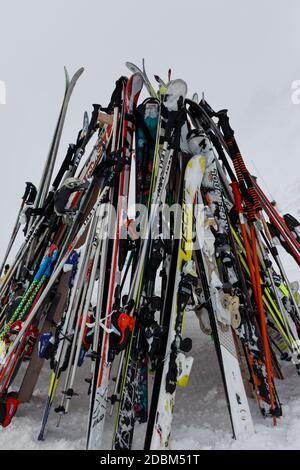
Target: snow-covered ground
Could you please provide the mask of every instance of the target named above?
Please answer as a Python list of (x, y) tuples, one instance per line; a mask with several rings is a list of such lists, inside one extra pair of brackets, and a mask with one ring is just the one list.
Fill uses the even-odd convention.
[[(193, 355), (195, 359), (188, 387), (178, 390), (177, 395), (172, 437), (172, 450), (229, 449), (300, 449), (300, 378), (292, 364), (288, 364), (283, 368), (285, 379), (276, 383), (283, 408), (283, 415), (275, 428), (270, 419), (263, 419), (253, 398), (249, 400), (255, 427), (255, 434), (251, 439), (236, 441), (232, 439), (227, 409), (212, 340), (204, 335), (199, 328), (198, 321), (192, 312), (188, 313), (186, 324), (186, 335), (193, 339)], [(31, 403), (20, 406), (16, 416), (8, 428), (0, 430), (0, 449), (85, 449), (86, 419), (88, 407), (87, 386), (84, 380), (88, 373), (87, 368), (79, 371), (77, 383), (80, 396), (72, 399), (69, 414), (63, 417), (59, 428), (56, 427), (57, 416), (53, 411), (50, 417), (45, 442), (38, 442), (37, 438), (50, 377), (48, 365), (46, 363)], [(103, 449), (110, 449), (113, 419), (108, 416), (106, 422)], [(134, 448), (138, 449), (143, 447), (144, 426), (136, 424)]]

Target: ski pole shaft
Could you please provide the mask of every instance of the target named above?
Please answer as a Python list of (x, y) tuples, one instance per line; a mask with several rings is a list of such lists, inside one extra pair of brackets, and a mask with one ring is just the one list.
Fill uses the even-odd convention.
[(0, 274), (1, 274), (4, 268), (6, 262), (9, 255), (14, 242), (19, 230), (21, 224), (19, 219), (25, 205), (26, 204), (30, 205), (33, 204), (36, 196), (36, 190), (35, 186), (31, 183), (30, 182), (26, 182), (26, 186), (25, 191), (22, 197), (22, 201), (21, 204), (12, 233), (7, 249), (5, 253), (4, 258), (0, 267)]
[(19, 249), (11, 266), (0, 289), (0, 297), (3, 295), (12, 277), (15, 273), (22, 260), (27, 250), (36, 236), (45, 218), (41, 217), (32, 226), (23, 243)]
[(289, 292), (290, 298), (293, 304), (298, 317), (300, 320), (300, 313), (299, 308), (292, 292), (289, 280), (284, 268), (276, 246), (274, 244), (270, 233), (266, 222), (262, 214), (261, 216), (261, 221), (263, 225), (265, 233), (270, 245), (270, 250), (278, 266), (285, 283)]
[[(94, 222), (92, 242), (90, 249), (89, 258), (86, 268), (86, 291), (83, 297), (83, 303), (82, 308), (79, 309), (79, 313), (77, 321), (76, 332), (76, 338), (74, 333), (72, 349), (70, 357), (75, 359), (71, 359), (70, 364), (71, 365), (69, 373), (67, 374), (67, 378), (64, 390), (66, 392), (73, 389), (73, 386), (81, 348), (89, 307), (94, 286), (96, 271), (98, 265), (101, 243), (100, 244), (101, 229), (98, 224), (102, 221), (98, 210)], [(67, 414), (71, 396), (70, 399), (66, 393), (63, 398), (64, 402), (66, 402), (65, 412)]]
[[(259, 268), (257, 251), (256, 242), (256, 235), (254, 226), (251, 222), (249, 225), (251, 236), (252, 247), (254, 263), (255, 274), (256, 282), (257, 296), (258, 306), (260, 318), (260, 324), (262, 333), (264, 353), (265, 358), (267, 375), (269, 390), (271, 406), (272, 410), (275, 411), (275, 404), (273, 391), (272, 374), (272, 366), (270, 350), (268, 339), (268, 335), (267, 330), (263, 304), (262, 299), (261, 283), (259, 274), (260, 272)], [(276, 426), (276, 417), (273, 413), (273, 422)]]

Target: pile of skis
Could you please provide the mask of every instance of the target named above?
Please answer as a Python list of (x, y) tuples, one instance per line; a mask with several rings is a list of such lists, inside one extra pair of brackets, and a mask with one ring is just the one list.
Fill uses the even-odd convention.
[[(83, 126), (74, 144), (70, 144), (57, 175), (53, 177), (65, 118), (72, 91), (83, 69), (78, 70), (70, 81), (66, 71), (66, 90), (50, 150), (38, 189), (31, 183), (27, 183), (15, 226), (1, 266), (0, 303), (0, 423), (4, 427), (9, 425), (20, 404), (30, 400), (43, 365), (45, 374), (50, 365), (50, 382), (38, 439), (43, 441), (49, 415), (54, 411), (61, 418), (69, 412), (71, 400), (77, 394), (78, 368), (85, 365), (88, 396), (86, 449), (100, 449), (107, 418), (115, 420), (112, 438), (112, 449), (132, 449), (136, 424), (145, 432), (145, 449), (165, 449), (169, 447), (177, 386), (187, 387), (193, 363), (192, 350), (192, 339), (182, 336), (186, 311), (196, 312), (201, 330), (213, 339), (224, 387), (234, 438), (249, 436), (254, 432), (246, 391), (250, 385), (262, 415), (275, 423), (282, 412), (275, 381), (282, 378), (281, 361), (293, 363), (300, 374), (300, 322), (298, 284), (289, 282), (277, 249), (280, 244), (300, 265), (300, 225), (290, 214), (280, 216), (245, 165), (228, 118), (227, 110), (215, 112), (203, 98), (199, 101), (197, 94), (187, 98), (187, 84), (182, 80), (168, 78), (167, 84), (156, 75), (157, 88), (152, 85), (145, 72), (131, 63), (126, 63), (133, 75), (118, 78), (107, 108), (94, 104), (90, 119), (84, 112)], [(23, 224), (24, 242), (16, 249), (17, 234)], [(140, 97), (143, 85), (149, 96), (141, 102)], [(13, 251), (16, 257), (6, 264)], [(84, 157), (89, 144), (91, 153)]]

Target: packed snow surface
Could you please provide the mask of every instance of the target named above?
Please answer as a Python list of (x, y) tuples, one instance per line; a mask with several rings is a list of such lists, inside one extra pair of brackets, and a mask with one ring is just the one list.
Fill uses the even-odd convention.
[[(195, 359), (189, 383), (185, 389), (178, 389), (172, 436), (172, 450), (233, 449), (300, 449), (300, 398), (299, 394), (300, 380), (293, 365), (288, 363), (282, 367), (286, 380), (276, 382), (278, 391), (283, 407), (283, 417), (277, 421), (277, 427), (272, 426), (272, 419), (263, 419), (253, 398), (249, 400), (255, 427), (255, 433), (251, 439), (237, 441), (232, 439), (229, 417), (212, 340), (201, 332), (198, 326), (198, 321), (192, 312), (189, 312), (186, 320), (186, 335), (193, 339), (193, 355)], [(69, 414), (63, 417), (59, 427), (56, 427), (58, 415), (52, 410), (49, 421), (45, 441), (41, 442), (37, 440), (43, 409), (46, 399), (50, 376), (50, 370), (46, 363), (31, 402), (21, 405), (10, 426), (0, 430), (0, 449), (85, 449), (86, 420), (88, 408), (87, 385), (83, 380), (88, 374), (88, 364), (79, 371), (77, 383), (80, 396), (72, 399)], [(104, 440), (102, 448), (109, 450), (111, 446), (111, 438), (114, 420), (107, 415)], [(143, 447), (144, 426), (136, 424), (134, 448), (139, 449)]]

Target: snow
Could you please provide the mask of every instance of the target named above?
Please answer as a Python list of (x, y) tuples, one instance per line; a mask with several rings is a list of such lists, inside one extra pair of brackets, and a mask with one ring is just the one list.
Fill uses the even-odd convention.
[[(278, 391), (283, 407), (283, 417), (278, 419), (276, 428), (272, 424), (272, 419), (262, 417), (253, 397), (249, 402), (255, 427), (255, 434), (250, 439), (235, 441), (232, 437), (226, 403), (212, 340), (203, 334), (199, 328), (198, 321), (192, 312), (188, 312), (186, 323), (186, 335), (193, 339), (193, 348), (192, 353), (195, 359), (188, 386), (184, 389), (178, 389), (177, 393), (173, 426), (171, 448), (175, 450), (236, 449), (300, 449), (300, 406), (299, 387), (300, 379), (293, 364), (283, 365), (285, 380), (276, 382)], [(79, 369), (76, 390), (81, 395), (72, 399), (69, 414), (63, 417), (59, 427), (57, 427), (57, 414), (51, 411), (45, 442), (36, 441), (50, 378), (50, 371), (46, 363), (31, 402), (20, 406), (17, 414), (8, 428), (0, 430), (0, 449), (85, 449), (86, 420), (88, 408), (87, 385), (83, 380), (88, 374), (88, 360), (83, 368)], [(104, 439), (102, 448), (107, 450), (111, 449), (111, 437), (114, 421), (107, 413)], [(142, 449), (145, 426), (137, 424), (135, 430), (134, 449)]]

